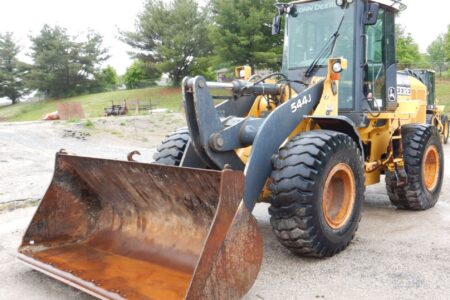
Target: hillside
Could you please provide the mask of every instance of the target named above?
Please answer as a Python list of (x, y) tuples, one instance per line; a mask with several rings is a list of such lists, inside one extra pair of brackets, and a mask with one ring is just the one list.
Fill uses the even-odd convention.
[(449, 115), (450, 111), (450, 81), (438, 81), (437, 84), (437, 95), (439, 103), (439, 104), (444, 105), (446, 105), (446, 111)]
[(125, 100), (128, 102), (135, 102), (138, 100), (147, 104), (149, 100), (159, 108), (165, 108), (176, 111), (180, 110), (182, 97), (180, 88), (169, 88), (155, 87), (152, 88), (118, 91), (97, 94), (93, 94), (75, 97), (59, 100), (52, 100), (29, 103), (21, 103), (17, 105), (0, 107), (0, 121), (32, 121), (39, 120), (47, 113), (56, 111), (56, 105), (57, 101), (68, 102), (81, 102), (87, 118), (99, 117), (103, 115), (104, 108), (111, 106), (113, 101), (116, 105), (121, 103)]
[[(39, 120), (47, 113), (56, 111), (56, 101), (71, 102), (81, 102), (87, 118), (99, 117), (102, 116), (105, 107), (110, 107), (112, 103), (119, 104), (124, 100), (130, 103), (138, 100), (142, 102), (148, 102), (150, 100), (159, 108), (166, 108), (173, 111), (179, 111), (181, 107), (181, 101), (182, 97), (180, 88), (155, 87), (143, 89), (119, 91), (104, 93), (87, 95), (59, 100), (52, 100), (30, 103), (22, 103), (17, 105), (0, 107), (0, 121), (32, 121)], [(437, 94), (440, 104), (445, 105), (448, 113), (450, 113), (450, 81), (439, 81), (437, 84)]]

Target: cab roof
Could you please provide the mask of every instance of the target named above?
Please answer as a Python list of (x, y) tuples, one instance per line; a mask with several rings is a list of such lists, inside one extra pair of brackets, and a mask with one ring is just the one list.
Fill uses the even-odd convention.
[[(380, 5), (391, 7), (397, 11), (402, 11), (406, 9), (408, 7), (400, 0), (370, 0), (370, 2), (377, 3), (382, 4)], [(305, 3), (316, 1), (321, 1), (319, 0), (298, 0), (290, 2), (290, 4), (294, 4)]]

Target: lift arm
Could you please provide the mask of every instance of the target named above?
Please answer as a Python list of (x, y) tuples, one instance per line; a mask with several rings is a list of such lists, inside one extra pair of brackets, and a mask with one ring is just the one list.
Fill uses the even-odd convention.
[[(324, 86), (324, 80), (318, 83), (278, 107), (265, 118), (240, 118), (228, 126), (230, 119), (221, 119), (214, 105), (212, 97), (209, 92), (209, 88), (226, 87), (235, 92), (242, 92), (246, 94), (265, 95), (279, 95), (282, 89), (281, 85), (268, 84), (246, 85), (238, 82), (226, 84), (214, 83), (207, 83), (203, 76), (195, 78), (186, 78), (183, 82), (183, 94), (191, 140), (198, 156), (212, 168), (223, 169), (226, 165), (236, 170), (243, 170), (246, 178), (244, 197), (244, 201), (248, 209), (252, 211), (259, 196), (271, 172), (271, 157), (278, 152), (279, 148), (303, 119), (315, 109), (320, 101)], [(234, 150), (239, 148), (243, 148), (252, 145), (253, 147), (247, 166), (242, 162)]]

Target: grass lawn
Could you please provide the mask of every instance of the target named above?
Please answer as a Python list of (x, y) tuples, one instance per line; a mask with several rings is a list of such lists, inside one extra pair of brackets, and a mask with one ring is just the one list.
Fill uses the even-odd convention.
[[(56, 105), (57, 101), (68, 102), (81, 102), (87, 118), (98, 117), (103, 116), (104, 108), (111, 106), (113, 100), (115, 104), (120, 104), (124, 100), (131, 102), (139, 101), (144, 102), (151, 99), (153, 104), (156, 104), (158, 108), (166, 108), (173, 111), (179, 111), (181, 107), (182, 94), (180, 88), (156, 87), (143, 89), (119, 91), (104, 93), (87, 95), (59, 100), (53, 100), (31, 103), (22, 103), (17, 105), (0, 107), (0, 121), (30, 121), (39, 120), (47, 113), (56, 111)], [(446, 111), (450, 114), (450, 81), (437, 81), (437, 96), (441, 105), (446, 105)], [(134, 112), (130, 112), (132, 115)]]
[[(111, 106), (113, 101), (116, 105), (121, 104), (123, 100), (130, 102), (134, 102), (138, 100), (144, 103), (151, 99), (153, 104), (160, 108), (166, 108), (175, 111), (180, 110), (182, 97), (180, 88), (155, 87), (151, 88), (132, 90), (118, 91), (96, 94), (87, 95), (59, 100), (52, 100), (30, 103), (21, 103), (16, 105), (0, 107), (0, 121), (29, 121), (40, 120), (44, 114), (56, 111), (56, 105), (57, 101), (68, 102), (81, 102), (87, 118), (98, 117), (103, 116), (104, 108)], [(134, 112), (130, 112), (132, 115)]]
[(450, 113), (450, 81), (438, 81), (437, 84), (437, 94), (438, 100), (440, 105), (446, 105), (446, 112), (449, 113)]

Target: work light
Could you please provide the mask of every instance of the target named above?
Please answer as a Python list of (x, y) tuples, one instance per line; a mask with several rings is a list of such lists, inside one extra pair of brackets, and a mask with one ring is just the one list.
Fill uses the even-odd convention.
[(335, 62), (332, 67), (333, 72), (336, 73), (341, 73), (343, 71), (342, 64), (339, 62)]

